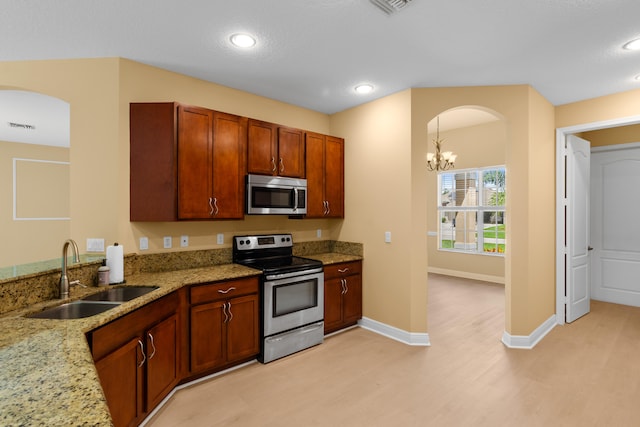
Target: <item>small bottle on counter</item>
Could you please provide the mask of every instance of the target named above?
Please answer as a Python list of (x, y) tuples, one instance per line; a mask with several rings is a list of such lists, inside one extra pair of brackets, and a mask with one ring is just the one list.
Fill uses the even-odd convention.
[(98, 273), (98, 285), (101, 286), (105, 286), (109, 285), (110, 270), (109, 266), (106, 265), (106, 259), (103, 259), (101, 268), (99, 266)]

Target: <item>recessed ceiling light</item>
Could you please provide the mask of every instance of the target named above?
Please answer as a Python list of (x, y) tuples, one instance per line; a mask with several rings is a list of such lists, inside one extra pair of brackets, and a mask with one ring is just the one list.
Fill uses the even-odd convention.
[(640, 50), (640, 38), (638, 39), (637, 39), (630, 41), (623, 45), (623, 48), (629, 50)]
[(251, 36), (247, 34), (237, 33), (230, 36), (230, 40), (232, 44), (238, 47), (244, 48), (248, 48), (253, 46), (256, 44), (256, 40)]
[(355, 87), (355, 91), (360, 94), (367, 94), (373, 91), (373, 85), (369, 84), (361, 84)]

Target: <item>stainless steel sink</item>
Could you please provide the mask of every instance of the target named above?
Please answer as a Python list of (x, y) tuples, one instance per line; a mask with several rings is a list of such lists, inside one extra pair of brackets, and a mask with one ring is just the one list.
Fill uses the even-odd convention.
[(59, 319), (75, 319), (89, 317), (103, 312), (116, 307), (121, 304), (120, 302), (94, 301), (76, 301), (64, 304), (36, 313), (26, 316), (30, 318)]
[(140, 286), (130, 286), (128, 287), (111, 288), (83, 298), (83, 301), (100, 301), (123, 302), (129, 301), (146, 294), (158, 288), (157, 286), (150, 286), (146, 287)]

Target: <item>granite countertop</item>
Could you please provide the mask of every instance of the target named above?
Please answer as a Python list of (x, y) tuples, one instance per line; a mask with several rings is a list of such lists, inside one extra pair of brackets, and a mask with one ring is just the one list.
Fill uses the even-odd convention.
[[(160, 286), (154, 291), (102, 313), (84, 319), (64, 320), (24, 318), (24, 315), (61, 303), (60, 299), (3, 315), (0, 319), (0, 327), (3, 332), (0, 337), (0, 425), (7, 426), (40, 425), (112, 425), (109, 413), (85, 335), (90, 331), (186, 285), (233, 279), (258, 275), (260, 271), (235, 264), (226, 264), (209, 267), (158, 273), (142, 273), (126, 277), (126, 286)], [(359, 260), (363, 257), (333, 253), (324, 253), (305, 256), (330, 264)], [(89, 295), (105, 288), (92, 287), (82, 291)]]

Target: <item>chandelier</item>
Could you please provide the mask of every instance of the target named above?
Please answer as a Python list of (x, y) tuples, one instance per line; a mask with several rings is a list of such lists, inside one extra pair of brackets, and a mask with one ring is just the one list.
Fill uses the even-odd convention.
[(436, 137), (433, 141), (435, 148), (435, 153), (427, 152), (427, 168), (431, 171), (444, 171), (454, 167), (454, 165), (457, 155), (449, 151), (441, 152), (441, 147), (444, 140), (440, 140), (439, 135), (439, 116), (437, 116), (437, 128)]

